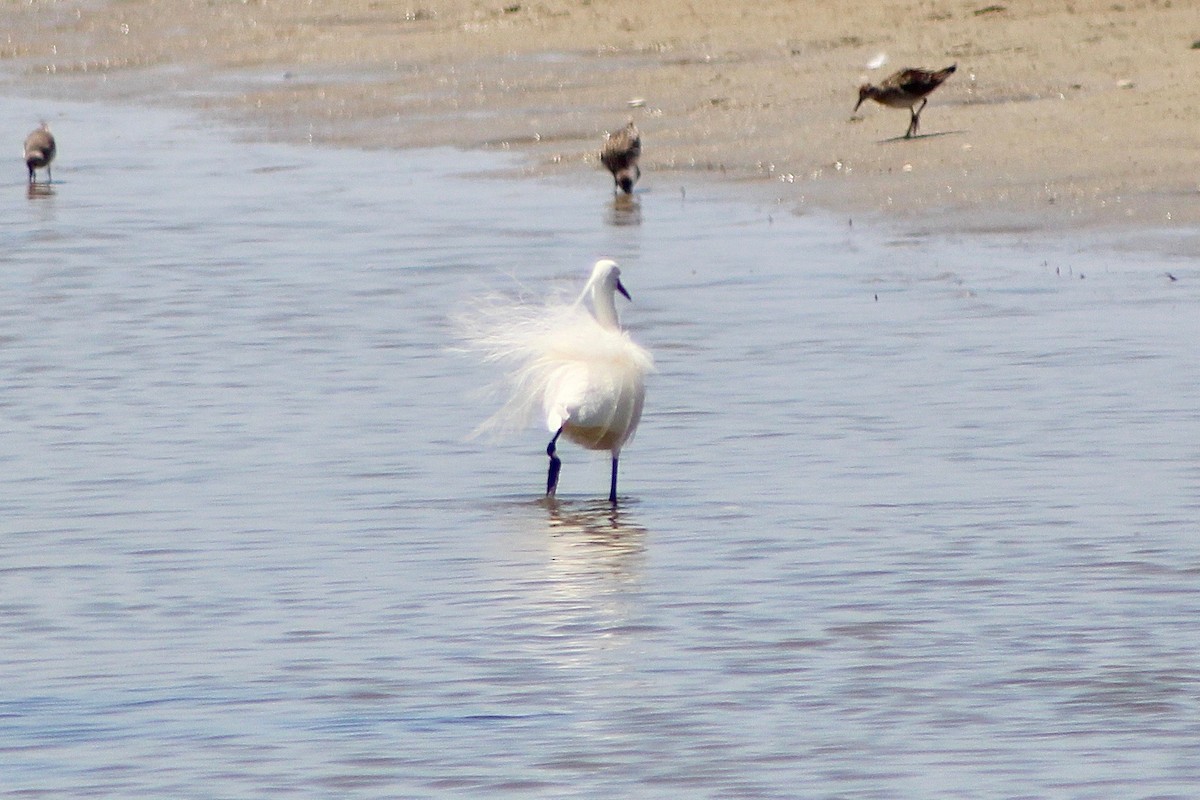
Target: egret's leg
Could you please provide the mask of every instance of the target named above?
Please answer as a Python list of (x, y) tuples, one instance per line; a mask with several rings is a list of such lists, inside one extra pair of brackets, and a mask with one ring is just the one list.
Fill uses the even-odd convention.
[(609, 502), (615, 504), (617, 503), (617, 486), (618, 464), (618, 459), (615, 455), (612, 460), (611, 480), (610, 489)]
[(555, 433), (547, 447), (546, 451), (550, 461), (547, 482), (547, 496), (553, 496), (556, 491), (559, 474), (561, 467), (561, 461), (556, 455), (556, 443), (564, 428), (560, 427)]

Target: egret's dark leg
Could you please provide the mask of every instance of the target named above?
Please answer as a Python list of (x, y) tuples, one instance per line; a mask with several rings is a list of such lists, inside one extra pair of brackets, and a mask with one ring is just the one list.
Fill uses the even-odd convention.
[(550, 460), (547, 482), (547, 488), (546, 492), (547, 496), (553, 496), (556, 492), (557, 484), (561, 466), (561, 461), (556, 455), (556, 443), (564, 428), (560, 427), (551, 440), (546, 450), (548, 456)]
[(609, 502), (615, 504), (617, 503), (617, 486), (618, 464), (618, 459), (615, 455), (612, 460), (611, 480), (610, 489)]

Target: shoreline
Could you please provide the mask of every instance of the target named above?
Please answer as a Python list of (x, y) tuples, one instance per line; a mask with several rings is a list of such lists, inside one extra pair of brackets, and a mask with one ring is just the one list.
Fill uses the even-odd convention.
[[(805, 9), (777, 0), (742, 9), (673, 0), (651, 6), (632, 2), (430, 2), (418, 7), (366, 0), (338, 0), (316, 13), (302, 0), (277, 0), (183, 9), (167, 0), (142, 0), (68, 10), (42, 5), (0, 8), (14, 36), (1, 52), (13, 87), (68, 99), (111, 98), (180, 104), (224, 117), (263, 139), (379, 149), (436, 146), (520, 151), (527, 156), (524, 172), (546, 176), (589, 169), (608, 182), (596, 158), (603, 133), (634, 118), (644, 135), (643, 186), (674, 176), (696, 175), (737, 185), (739, 191), (802, 213), (808, 210), (874, 216), (936, 232), (1027, 232), (1095, 228), (1186, 232), (1200, 228), (1200, 136), (1193, 121), (1200, 106), (1200, 85), (1191, 78), (1200, 61), (1190, 12), (1165, 2), (1126, 7), (1094, 2), (1023, 9), (980, 3), (903, 3), (887, 8)], [(905, 113), (869, 102), (850, 118), (861, 78), (877, 82), (899, 66), (938, 67), (957, 62), (959, 71), (932, 96), (922, 115), (922, 136), (904, 141)], [(863, 65), (880, 53), (888, 54), (887, 66), (869, 73)]]

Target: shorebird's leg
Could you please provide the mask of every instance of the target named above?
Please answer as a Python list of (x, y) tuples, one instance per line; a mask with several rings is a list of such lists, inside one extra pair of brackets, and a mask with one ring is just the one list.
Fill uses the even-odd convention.
[(919, 117), (921, 112), (927, 103), (927, 98), (924, 98), (919, 106), (914, 109), (910, 109), (911, 117), (910, 127), (908, 133), (906, 134), (906, 138), (910, 138), (917, 133), (919, 126)]
[(35, 183), (36, 180), (35, 175), (35, 171), (34, 167), (30, 166), (28, 167), (29, 175), (29, 182), (31, 185)]
[(548, 444), (546, 451), (550, 461), (547, 482), (547, 496), (551, 496), (555, 495), (561, 466), (561, 461), (556, 455), (556, 443), (564, 428), (560, 427)]
[(618, 457), (614, 456), (612, 459), (611, 479), (609, 501), (612, 505), (617, 503), (617, 486), (618, 464)]

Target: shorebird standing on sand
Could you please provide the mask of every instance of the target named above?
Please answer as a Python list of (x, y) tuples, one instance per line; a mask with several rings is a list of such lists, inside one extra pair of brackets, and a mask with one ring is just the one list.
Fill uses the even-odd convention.
[(36, 183), (35, 170), (39, 168), (47, 168), (47, 183), (52, 182), (50, 164), (56, 155), (56, 143), (47, 123), (42, 122), (40, 126), (28, 135), (24, 143), (24, 156), (29, 174), (29, 184)]
[(600, 155), (601, 162), (613, 175), (616, 189), (622, 190), (627, 194), (632, 194), (634, 184), (640, 177), (640, 169), (638, 163), (641, 151), (640, 134), (632, 119), (626, 127), (615, 133), (608, 134)]
[[(927, 102), (927, 96), (940, 86), (957, 69), (955, 64), (939, 71), (932, 71), (920, 69), (904, 69), (894, 73), (877, 86), (867, 83), (862, 84), (859, 89), (859, 100), (855, 107), (854, 112), (868, 99), (893, 108), (906, 108), (910, 110), (911, 121), (904, 138), (911, 138), (918, 131), (920, 114)], [(919, 101), (921, 106), (914, 108)]]

